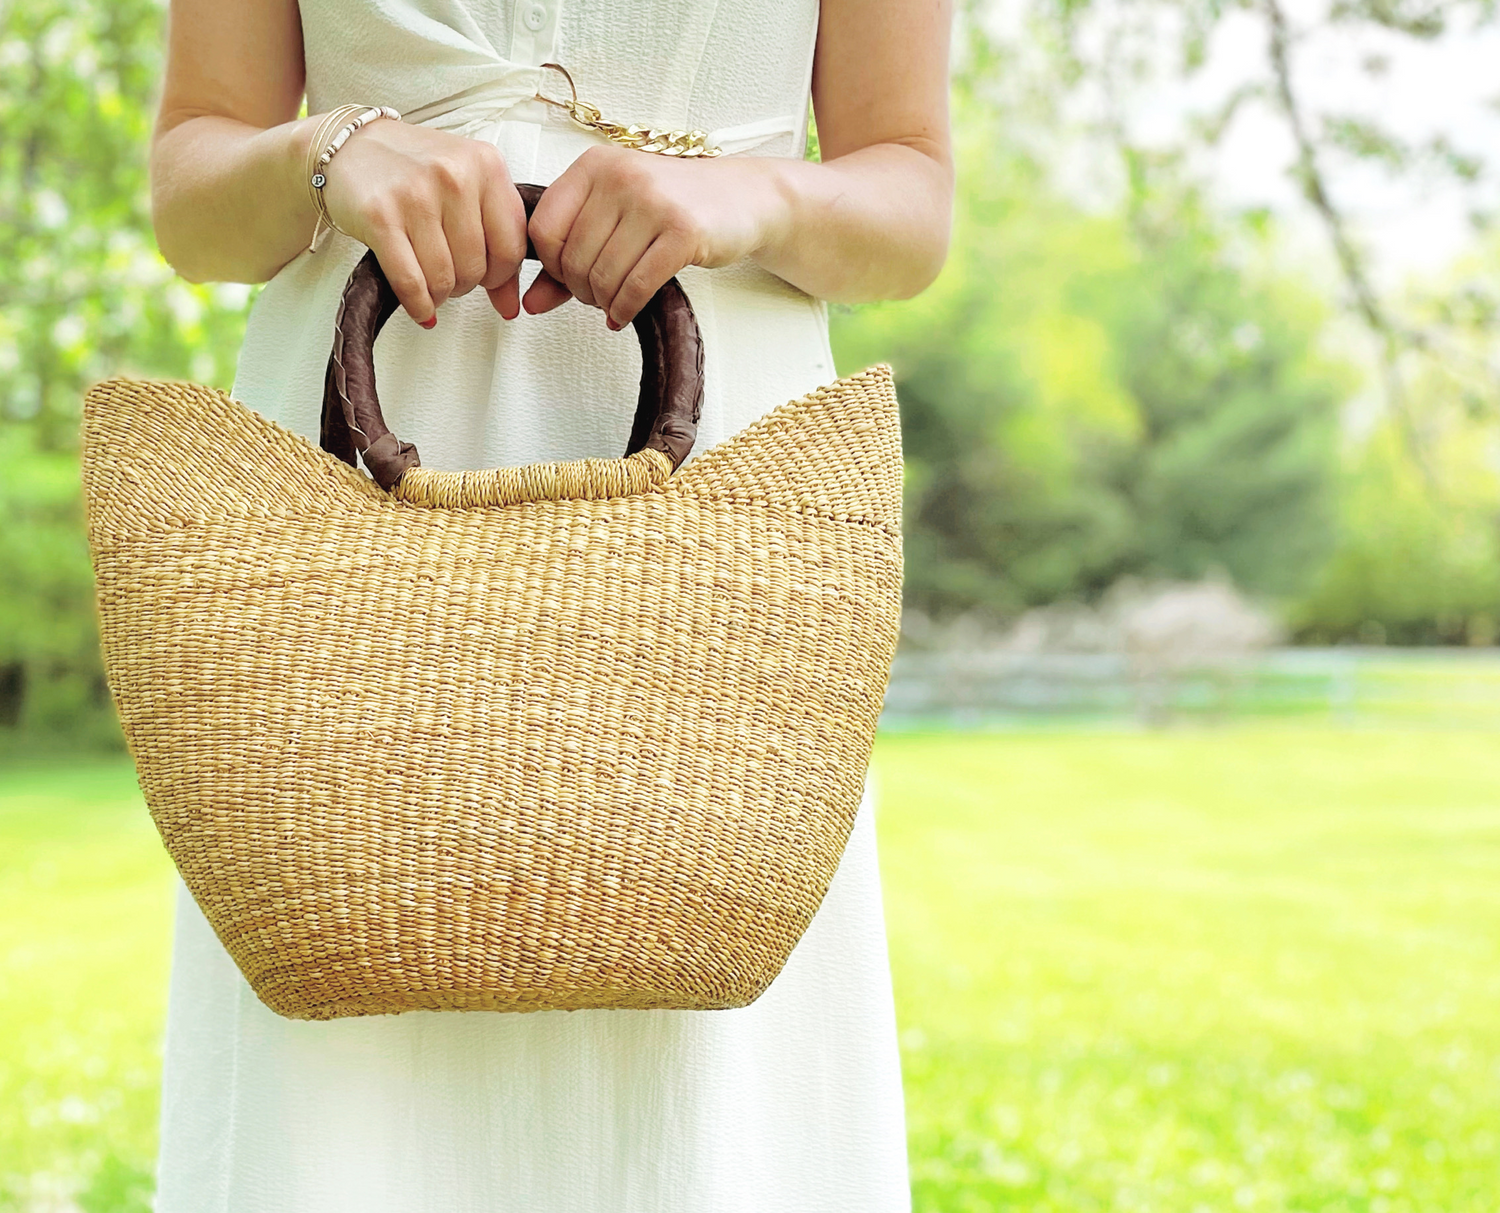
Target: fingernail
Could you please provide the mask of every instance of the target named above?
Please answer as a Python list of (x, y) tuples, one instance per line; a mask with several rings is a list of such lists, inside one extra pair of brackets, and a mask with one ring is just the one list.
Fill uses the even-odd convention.
[(612, 317), (606, 316), (606, 325), (613, 331), (619, 331), (622, 326), (614, 321)]
[(434, 314), (434, 316), (425, 321), (419, 322), (420, 326), (426, 329), (430, 329), (434, 328), (437, 322), (437, 318)]

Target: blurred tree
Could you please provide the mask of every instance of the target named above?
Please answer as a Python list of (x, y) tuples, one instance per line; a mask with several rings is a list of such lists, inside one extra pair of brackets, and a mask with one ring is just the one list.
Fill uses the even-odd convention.
[[(1056, 111), (1086, 91), (1094, 96), (1092, 127), (1129, 163), (1129, 173), (1177, 172), (1199, 151), (1220, 144), (1240, 114), (1255, 108), (1278, 124), (1292, 151), (1288, 172), (1307, 211), (1321, 227), (1342, 282), (1341, 304), (1367, 331), (1385, 405), (1428, 486), (1435, 482), (1413, 391), (1431, 364), (1464, 381), (1466, 393), (1500, 420), (1500, 291), (1494, 282), (1454, 282), (1425, 300), (1404, 299), (1380, 279), (1377, 251), (1364, 239), (1347, 182), (1374, 174), (1421, 191), (1438, 184), (1462, 198), (1473, 232), (1483, 233), (1500, 219), (1493, 147), (1457, 135), (1473, 116), (1456, 111), (1423, 136), (1402, 133), (1403, 116), (1343, 97), (1332, 103), (1314, 100), (1308, 85), (1329, 45), (1362, 49), (1357, 70), (1377, 85), (1393, 71), (1393, 52), (1405, 46), (1455, 44), (1500, 19), (1497, 0), (1017, 0), (1027, 40), (1052, 52), (1034, 77)], [(1128, 116), (1134, 88), (1165, 76), (1190, 84), (1199, 100), (1177, 139), (1157, 137), (1148, 144)], [(1236, 66), (1253, 65), (1231, 83), (1214, 79), (1216, 42), (1227, 38), (1261, 53), (1235, 56)], [(975, 0), (968, 6), (975, 41), (1005, 41), (990, 19), (1001, 4)]]
[(1493, 466), (1486, 466), (1493, 453), (1459, 428), (1429, 448), (1437, 477), (1451, 488), (1445, 500), (1435, 499), (1406, 453), (1401, 435), (1388, 422), (1353, 455), (1341, 486), (1339, 537), (1335, 551), (1309, 592), (1291, 608), (1289, 622), (1300, 641), (1318, 643), (1349, 640), (1378, 644), (1494, 644), (1500, 636), (1500, 502)]
[(249, 294), (245, 287), (198, 287), (179, 281), (157, 255), (150, 226), (146, 155), (162, 60), (163, 6), (155, 0), (30, 0), (0, 10), (0, 178), (0, 562), (7, 583), (0, 604), (0, 725), (93, 729), (112, 727), (98, 662), (75, 452), (81, 395), (89, 382), (120, 372), (189, 377), (223, 386), (230, 384)]
[[(1417, 437), (1425, 454), (1422, 470), (1408, 456), (1408, 436), (1391, 416), (1380, 418), (1369, 435), (1349, 448), (1340, 488), (1340, 526), (1334, 554), (1307, 596), (1292, 609), (1290, 621), (1300, 639), (1314, 642), (1345, 639), (1406, 644), (1495, 644), (1500, 638), (1500, 434), (1485, 399), (1473, 395), (1468, 375), (1433, 360), (1411, 382)], [(1493, 237), (1426, 293), (1429, 300), (1461, 297), (1466, 283), (1500, 280), (1500, 238)], [(1484, 347), (1477, 328), (1470, 333), (1475, 358), (1483, 357)]]
[(1327, 312), (1307, 288), (1290, 279), (1237, 264), (1234, 248), (1189, 194), (1137, 205), (1131, 228), (1141, 255), (1129, 277), (1101, 283), (1091, 307), (1106, 318), (1117, 347), (1120, 376), (1143, 411), (1143, 436), (1114, 474), (1139, 520), (1142, 571), (1195, 580), (1216, 569), (1227, 571), (1242, 589), (1282, 600), (1304, 587), (1331, 549), (1338, 445), (1337, 410), (1359, 382), (1350, 368), (1336, 366), (1316, 350)]
[[(962, 8), (958, 115), (970, 121), (955, 262), (926, 301), (835, 315), (836, 348), (846, 366), (883, 356), (897, 362), (907, 420), (910, 602), (940, 613), (977, 608), (1003, 620), (1032, 602), (1089, 597), (1127, 571), (1191, 577), (1218, 565), (1249, 590), (1278, 597), (1304, 639), (1481, 640), (1495, 633), (1485, 596), (1500, 575), (1500, 515), (1494, 508), (1499, 471), (1500, 259), (1474, 262), (1402, 296), (1380, 286), (1356, 219), (1341, 204), (1344, 175), (1376, 164), (1413, 184), (1438, 176), (1467, 190), (1476, 231), (1492, 220), (1494, 178), (1484, 160), (1439, 132), (1423, 143), (1397, 138), (1382, 115), (1316, 111), (1299, 91), (1310, 39), (1383, 37), (1426, 42), (1494, 20), (1494, 3), (1450, 0), (1420, 5), (1187, 0), (973, 0)], [(1206, 214), (1191, 177), (1237, 113), (1259, 104), (1282, 123), (1293, 148), (1292, 179), (1326, 233), (1345, 287), (1341, 301), (1374, 339), (1375, 382), (1387, 409), (1373, 436), (1356, 410), (1338, 437), (1334, 406), (1363, 401), (1354, 367), (1333, 367), (1315, 354), (1330, 318), (1288, 273), (1269, 273), (1277, 227), (1269, 212)], [(1165, 73), (1193, 81), (1220, 100), (1187, 124), (1181, 143), (1138, 143), (1124, 117), (1131, 89)], [(1205, 80), (1210, 46), (1234, 22), (1233, 38), (1261, 43), (1260, 74), (1233, 86)], [(1118, 165), (1122, 190), (1101, 196), (1086, 187), (1101, 153)], [(1064, 400), (1038, 366), (1070, 366), (1075, 390)], [(1369, 54), (1360, 69), (1378, 79), (1389, 62)]]
[(101, 731), (110, 727), (102, 672), (92, 658), (98, 647), (92, 603), (92, 579), (86, 544), (81, 541), (77, 513), (78, 461), (71, 452), (39, 450), (32, 430), (10, 424), (0, 431), (0, 569), (5, 569), (4, 593), (0, 593), (0, 729), (29, 725), (53, 732)]
[(1315, 352), (1323, 315), (1314, 298), (1291, 283), (1237, 262), (1238, 253), (1188, 191), (1154, 193), (1135, 199), (1128, 215), (1088, 215), (1048, 190), (1036, 165), (990, 126), (979, 126), (967, 138), (1012, 152), (966, 157), (957, 218), (956, 255), (933, 289), (916, 301), (835, 313), (835, 351), (844, 368), (888, 358), (897, 370), (907, 459), (908, 603), (937, 616), (973, 611), (1002, 623), (1029, 606), (1072, 596), (1093, 599), (1124, 575), (1194, 578), (1222, 569), (1249, 592), (1283, 597), (1297, 592), (1315, 575), (1332, 542), (1338, 407), (1354, 380)]

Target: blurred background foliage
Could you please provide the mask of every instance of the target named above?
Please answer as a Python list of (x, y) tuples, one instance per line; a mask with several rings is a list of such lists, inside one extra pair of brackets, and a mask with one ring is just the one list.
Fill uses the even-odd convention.
[[(835, 349), (842, 370), (885, 359), (897, 368), (908, 458), (908, 605), (937, 620), (961, 616), (1001, 629), (1031, 606), (1098, 601), (1124, 578), (1225, 579), (1276, 614), (1294, 640), (1492, 644), (1500, 595), (1500, 490), (1495, 412), (1475, 378), (1433, 358), (1400, 370), (1401, 395), (1372, 410), (1368, 401), (1403, 356), (1399, 301), (1379, 299), (1382, 358), (1364, 358), (1339, 327), (1370, 316), (1286, 256), (1277, 219), (1261, 210), (1235, 214), (1211, 203), (1184, 157), (1144, 151), (1114, 132), (1122, 189), (1086, 203), (1059, 185), (1051, 161), (1067, 130), (1067, 94), (1109, 74), (1110, 62), (1090, 62), (1069, 38), (1094, 5), (1038, 5), (1019, 34), (995, 35), (972, 5), (963, 12), (955, 94), (960, 173), (953, 255), (938, 284), (917, 300), (832, 311)], [(191, 285), (175, 278), (154, 250), (147, 193), (147, 144), (161, 62), (163, 10), (158, 0), (39, 0), (0, 9), (0, 88), (13, 101), (0, 114), (0, 570), (0, 736), (116, 739), (98, 659), (76, 471), (80, 397), (89, 383), (114, 372), (187, 377), (229, 388), (251, 288)], [(1500, 266), (1496, 242), (1477, 240), (1447, 294), (1421, 296), (1435, 324), (1484, 309), (1470, 285)], [(1184, 17), (1184, 67), (1220, 8), (1161, 4)], [(1413, 25), (1389, 5), (1347, 18)], [(1463, 329), (1473, 357), (1488, 357), (1487, 329)], [(1390, 161), (1391, 146), (1365, 131), (1365, 154)]]
[(77, 457), (77, 430), (82, 393), (92, 381), (120, 372), (193, 378), (229, 387), (250, 292), (244, 285), (194, 286), (177, 279), (156, 252), (149, 216), (147, 145), (162, 68), (163, 8), (154, 0), (72, 3), (34, 0), (0, 7), (0, 213), (0, 511), (0, 728), (38, 738), (116, 742), (117, 735), (97, 654), (91, 577), (83, 531)]
[(1296, 597), (1327, 561), (1335, 545), (1338, 471), (1338, 406), (1356, 383), (1354, 373), (1319, 352), (1316, 342), (1328, 309), (1302, 285), (1236, 253), (1191, 191), (1142, 199), (1126, 214), (1087, 214), (1049, 190), (1036, 166), (1019, 156), (981, 156), (973, 149), (1005, 147), (994, 119), (968, 135), (953, 260), (934, 288), (913, 302), (875, 306), (844, 314), (834, 330), (842, 367), (888, 358), (898, 370), (907, 460), (908, 600), (933, 615), (980, 611), (1001, 625), (1026, 608), (1072, 597), (1093, 600), (1127, 574), (1195, 579), (1221, 569), (1252, 594)]

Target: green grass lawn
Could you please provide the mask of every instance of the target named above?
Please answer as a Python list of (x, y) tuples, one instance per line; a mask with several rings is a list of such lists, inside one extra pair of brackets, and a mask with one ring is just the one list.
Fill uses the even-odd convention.
[(129, 763), (82, 760), (76, 764), (34, 765), (0, 774), (0, 1208), (52, 1213), (79, 1207), (87, 1213), (120, 1213), (148, 1208), (159, 1073), (158, 1040), (164, 1010), (170, 928), (171, 868), (140, 799)]
[[(1346, 730), (1311, 724), (1160, 733), (1092, 732), (882, 736), (877, 749), (880, 841), (906, 1071), (916, 1207), (925, 1213), (1004, 1209), (1173, 1213), (1250, 1210), (1493, 1213), (1500, 1208), (1500, 748), (1493, 733)], [(116, 1211), (146, 1208), (169, 923), (168, 870), (124, 765), (41, 766), (0, 776), (0, 1209)]]

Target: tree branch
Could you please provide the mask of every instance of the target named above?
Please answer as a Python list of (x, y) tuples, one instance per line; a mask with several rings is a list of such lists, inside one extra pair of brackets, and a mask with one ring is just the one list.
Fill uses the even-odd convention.
[(1280, 0), (1259, 0), (1268, 23), (1268, 50), (1277, 100), (1291, 132), (1297, 151), (1295, 171), (1302, 192), (1319, 216), (1328, 235), (1356, 310), (1378, 341), (1384, 390), (1389, 406), (1398, 419), (1412, 455), (1430, 491), (1438, 488), (1408, 403), (1399, 363), (1401, 355), (1407, 348), (1431, 354), (1432, 341), (1428, 333), (1400, 324), (1387, 310), (1372, 283), (1364, 255), (1351, 236), (1346, 219), (1333, 202), (1304, 109), (1294, 91), (1290, 59), (1291, 31)]

